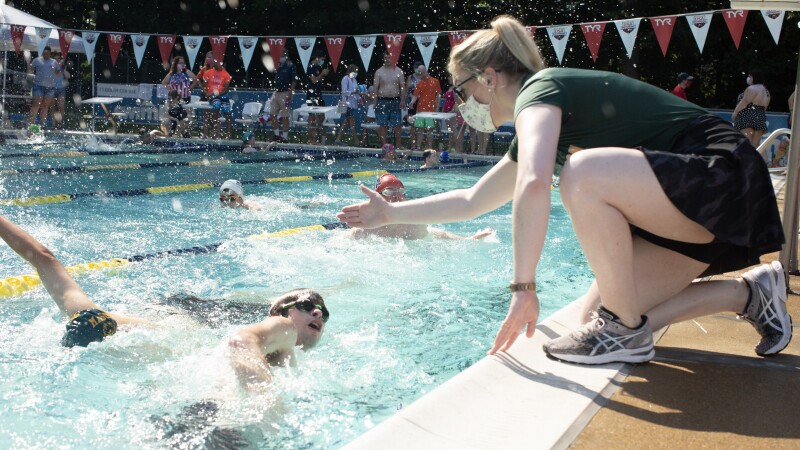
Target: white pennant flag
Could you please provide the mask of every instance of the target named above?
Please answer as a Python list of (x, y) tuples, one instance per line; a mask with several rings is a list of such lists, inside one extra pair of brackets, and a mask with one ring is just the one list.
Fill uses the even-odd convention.
[(363, 62), (365, 71), (369, 70), (369, 66), (374, 49), (376, 38), (373, 34), (372, 36), (354, 36), (354, 39), (357, 45), (359, 53)]
[(238, 39), (239, 44), (244, 64), (245, 70), (246, 71), (248, 70), (256, 45), (258, 37), (240, 36)]
[(785, 15), (785, 11), (771, 10), (761, 10), (762, 16), (777, 46), (779, 39), (782, 28), (783, 20)]
[(137, 63), (137, 67), (140, 68), (150, 35), (140, 34), (129, 35), (133, 44), (134, 48), (134, 52)]
[(316, 41), (316, 37), (310, 36), (295, 37), (295, 43), (303, 65), (303, 70), (304, 74), (308, 68), (313, 49)]
[(429, 66), (433, 51), (436, 46), (436, 42), (438, 37), (438, 33), (417, 33), (413, 35), (418, 45), (419, 50), (423, 58), (423, 61), (426, 68), (429, 68)]
[(636, 18), (634, 19), (626, 19), (614, 21), (616, 27), (627, 52), (627, 57), (631, 58), (641, 19), (642, 18)]
[(99, 38), (100, 33), (94, 32), (82, 32), (81, 37), (84, 43), (84, 51), (86, 55), (89, 62), (93, 60), (95, 53), (95, 47)]
[(183, 45), (189, 59), (189, 68), (192, 69), (195, 65), (196, 57), (199, 51), (201, 45), (204, 38), (203, 36), (182, 36)]
[(713, 14), (698, 14), (696, 15), (687, 15), (686, 17), (700, 53), (702, 54), (712, 18)]
[(39, 27), (35, 27), (36, 33), (37, 46), (39, 55), (43, 53), (45, 47), (48, 45), (50, 36), (53, 28)]
[(562, 26), (550, 26), (546, 28), (552, 45), (556, 52), (559, 64), (561, 64), (567, 43), (571, 32), (572, 26), (570, 25), (564, 25)]

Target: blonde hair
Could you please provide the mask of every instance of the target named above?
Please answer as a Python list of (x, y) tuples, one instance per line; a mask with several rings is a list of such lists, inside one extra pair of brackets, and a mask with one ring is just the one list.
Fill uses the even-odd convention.
[(538, 48), (534, 40), (523, 25), (516, 19), (510, 16), (499, 16), (492, 21), (490, 30), (482, 30), (475, 33), (463, 42), (451, 50), (448, 69), (451, 74), (461, 69), (475, 75), (480, 75), (486, 67), (490, 67), (506, 73), (511, 77), (516, 77), (534, 73), (545, 67)]
[(325, 306), (325, 302), (320, 294), (313, 290), (308, 288), (299, 288), (287, 292), (273, 302), (270, 308), (269, 316), (280, 316), (284, 315), (284, 305), (296, 301), (308, 299), (321, 306)]

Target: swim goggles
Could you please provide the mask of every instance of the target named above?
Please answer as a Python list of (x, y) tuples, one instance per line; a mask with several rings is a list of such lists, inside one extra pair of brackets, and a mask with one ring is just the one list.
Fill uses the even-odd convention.
[(384, 189), (381, 193), (381, 195), (387, 198), (393, 198), (391, 197), (401, 196), (405, 195), (405, 190), (402, 186), (397, 188), (388, 188)]
[(293, 307), (303, 312), (312, 313), (315, 309), (319, 309), (322, 313), (322, 320), (325, 324), (328, 320), (330, 315), (328, 309), (323, 305), (317, 304), (310, 300), (307, 299), (305, 300), (296, 301), (288, 303), (282, 306), (281, 310), (286, 311)]

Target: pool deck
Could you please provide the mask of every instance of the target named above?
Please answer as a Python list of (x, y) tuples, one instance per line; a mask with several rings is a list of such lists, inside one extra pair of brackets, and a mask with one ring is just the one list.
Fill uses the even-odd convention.
[[(546, 358), (540, 346), (547, 339), (567, 332), (576, 325), (579, 304), (572, 303), (538, 325), (533, 339), (520, 338), (508, 353), (483, 359), (347, 445), (346, 449), (485, 449), (518, 448), (634, 449), (645, 448), (800, 448), (800, 388), (800, 338), (795, 338), (781, 354), (768, 358), (757, 357), (752, 350), (759, 338), (752, 326), (729, 312), (676, 324), (658, 333), (655, 359), (643, 365), (613, 364), (592, 367), (560, 363)], [(800, 296), (790, 293), (788, 303), (791, 316), (800, 319)], [(790, 275), (790, 290), (800, 291), (800, 277)], [(778, 253), (763, 256), (762, 263), (776, 260)], [(719, 276), (725, 280), (737, 276), (740, 272)], [(779, 205), (782, 209), (783, 197), (779, 194)]]

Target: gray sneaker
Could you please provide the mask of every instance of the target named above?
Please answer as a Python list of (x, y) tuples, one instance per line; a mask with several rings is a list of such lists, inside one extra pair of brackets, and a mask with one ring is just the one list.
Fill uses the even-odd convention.
[(775, 354), (783, 350), (790, 342), (792, 335), (792, 322), (786, 306), (787, 298), (786, 280), (782, 266), (777, 260), (769, 264), (765, 264), (749, 271), (742, 275), (750, 288), (750, 297), (745, 312), (738, 316), (751, 323), (762, 337), (761, 341), (755, 347), (756, 354), (763, 356)]
[(646, 316), (643, 316), (644, 323), (638, 329), (630, 329), (616, 321), (608, 312), (601, 308), (593, 316), (591, 321), (575, 330), (568, 335), (554, 339), (544, 344), (543, 349), (549, 355), (557, 359), (569, 362), (585, 364), (604, 364), (618, 362), (639, 363), (646, 362), (653, 358), (655, 352), (652, 336), (652, 330)]

